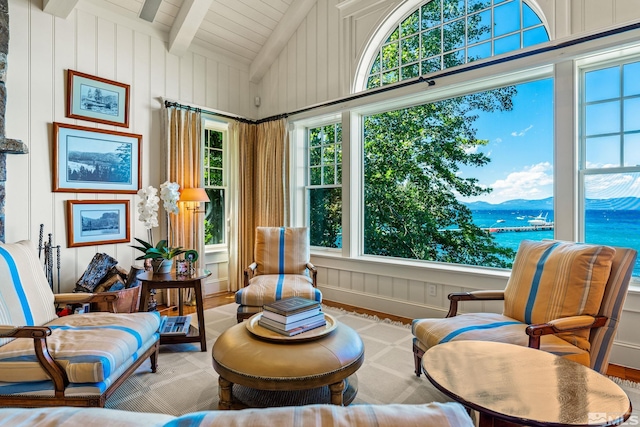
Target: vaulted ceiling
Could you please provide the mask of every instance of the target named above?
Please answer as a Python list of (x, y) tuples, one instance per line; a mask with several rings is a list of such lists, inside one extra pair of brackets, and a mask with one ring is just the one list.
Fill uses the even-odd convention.
[[(250, 65), (250, 79), (255, 82), (259, 81), (316, 2), (316, 0), (82, 0), (153, 27), (157, 30), (168, 34), (168, 51), (179, 56), (183, 55), (192, 44), (198, 45), (215, 53), (227, 56)], [(68, 17), (80, 0), (43, 0), (43, 11), (64, 18)]]

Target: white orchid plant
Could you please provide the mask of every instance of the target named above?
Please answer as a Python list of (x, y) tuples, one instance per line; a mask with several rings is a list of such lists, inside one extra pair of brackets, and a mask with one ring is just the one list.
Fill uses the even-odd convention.
[(179, 210), (177, 205), (180, 194), (179, 190), (180, 186), (175, 182), (165, 181), (160, 187), (160, 197), (158, 197), (158, 190), (152, 186), (140, 189), (137, 194), (140, 198), (137, 207), (139, 215), (138, 219), (142, 222), (148, 231), (149, 239), (149, 243), (135, 237), (135, 239), (143, 246), (131, 246), (143, 252), (145, 254), (135, 259), (139, 260), (151, 258), (159, 259), (158, 258), (170, 259), (177, 255), (185, 253), (189, 253), (197, 259), (198, 253), (194, 250), (184, 250), (180, 247), (173, 248), (167, 245), (167, 240), (161, 240), (156, 247), (153, 246), (152, 228), (159, 226), (158, 217), (159, 201), (162, 200), (164, 209), (168, 214), (172, 213), (177, 214)]

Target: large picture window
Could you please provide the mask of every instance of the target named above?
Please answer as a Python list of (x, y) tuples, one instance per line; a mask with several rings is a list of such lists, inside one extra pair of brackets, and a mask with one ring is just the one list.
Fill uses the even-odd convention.
[(543, 79), (447, 99), (404, 109), (366, 116), (364, 120), (364, 254), (496, 267), (510, 267), (520, 241), (526, 238), (534, 239), (553, 238), (553, 130), (552, 105), (553, 83), (551, 79)]

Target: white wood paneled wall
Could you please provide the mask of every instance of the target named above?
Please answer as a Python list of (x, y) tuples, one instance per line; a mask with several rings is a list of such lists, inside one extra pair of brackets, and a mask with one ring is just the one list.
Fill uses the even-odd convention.
[[(163, 157), (160, 110), (162, 97), (250, 117), (256, 114), (252, 101), (253, 85), (249, 83), (248, 65), (231, 61), (200, 50), (191, 50), (181, 57), (168, 54), (166, 38), (133, 21), (127, 21), (82, 1), (66, 20), (41, 12), (42, 0), (9, 0), (10, 39), (7, 80), (8, 93), (6, 119), (6, 131), (9, 137), (23, 140), (31, 151), (26, 155), (9, 155), (7, 160), (6, 241), (11, 242), (23, 239), (38, 241), (39, 224), (44, 224), (45, 235), (53, 232), (54, 244), (61, 245), (61, 290), (70, 291), (96, 252), (104, 252), (114, 257), (125, 269), (134, 262), (138, 252), (125, 244), (66, 248), (65, 200), (130, 199), (132, 236), (146, 238), (146, 231), (136, 216), (137, 195), (53, 193), (51, 164), (52, 126), (53, 121), (142, 134), (142, 184), (158, 186), (163, 180)], [(129, 84), (131, 88), (130, 128), (121, 128), (65, 118), (67, 68)], [(227, 275), (225, 267), (219, 275), (210, 277), (211, 283), (226, 282)]]

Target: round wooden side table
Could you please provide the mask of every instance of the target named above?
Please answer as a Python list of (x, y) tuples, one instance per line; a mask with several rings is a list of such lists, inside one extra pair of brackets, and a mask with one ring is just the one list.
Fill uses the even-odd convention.
[[(206, 351), (206, 340), (202, 288), (202, 280), (211, 275), (211, 271), (204, 269), (197, 269), (194, 274), (188, 275), (177, 275), (173, 270), (168, 273), (161, 273), (146, 272), (139, 275), (138, 278), (141, 282), (140, 312), (146, 310), (150, 289), (174, 289), (193, 288), (196, 299), (196, 310), (198, 321), (198, 329), (191, 327), (189, 333), (185, 335), (161, 335), (160, 340), (160, 344), (174, 344), (200, 342), (201, 351)], [(179, 304), (179, 314), (183, 315), (182, 297), (180, 293)]]
[(466, 406), (479, 412), (480, 416), (479, 426), (509, 426), (520, 425), (546, 427), (596, 426), (613, 426), (622, 424), (631, 415), (631, 404), (629, 398), (621, 388), (607, 377), (583, 365), (547, 352), (522, 346), (496, 342), (461, 340), (437, 345), (426, 351), (422, 361), (422, 366), (426, 376), (439, 390)]

